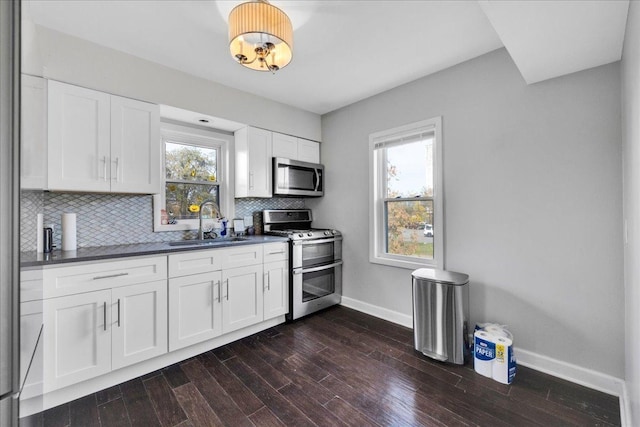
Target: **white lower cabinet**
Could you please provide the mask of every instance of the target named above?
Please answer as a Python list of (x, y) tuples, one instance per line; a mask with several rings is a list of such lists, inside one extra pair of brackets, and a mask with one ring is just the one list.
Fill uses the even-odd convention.
[(210, 339), (214, 338), (222, 334), (221, 280), (223, 276), (219, 270), (214, 272), (203, 273), (169, 279), (169, 350), (172, 351)]
[(288, 261), (278, 261), (264, 264), (264, 320), (270, 319), (288, 313), (289, 297), (289, 270)]
[[(21, 303), (22, 344), (21, 348), (22, 380), (26, 381), (24, 399), (54, 391), (181, 349), (282, 316), (288, 312), (289, 273), (287, 242), (277, 242), (179, 253), (163, 256), (144, 257), (82, 263), (46, 268), (33, 281), (41, 276), (44, 292), (31, 292), (28, 272), (24, 273), (23, 294), (34, 299)], [(26, 369), (32, 357), (39, 370), (27, 373)], [(42, 336), (37, 341), (42, 326)]]
[(169, 255), (169, 347), (171, 351), (185, 347), (283, 315), (288, 312), (289, 273), (288, 268), (288, 247), (286, 241), (261, 245), (248, 245)]
[(263, 290), (262, 288), (263, 280), (262, 276), (263, 268), (262, 264), (235, 268), (222, 271), (223, 290), (222, 293), (222, 324), (223, 332), (226, 333), (240, 329), (263, 321)]
[(43, 349), (41, 333), (43, 322), (43, 313), (42, 300), (37, 300), (20, 303), (20, 383), (22, 390), (20, 395), (21, 399), (28, 398), (42, 394), (43, 380)]
[(44, 322), (43, 336), (44, 350), (44, 392), (59, 389), (162, 354), (167, 353), (167, 280), (160, 281), (56, 298), (43, 300)]
[(166, 256), (78, 264), (45, 269), (43, 273), (44, 294), (46, 298), (42, 300), (43, 332), (42, 336), (44, 393), (59, 389), (163, 354), (168, 352)]
[(44, 346), (44, 393), (60, 388), (110, 372), (111, 368), (111, 331), (109, 327), (110, 317), (111, 290), (102, 290), (87, 293), (48, 299), (43, 301), (44, 319), (43, 340)]
[(111, 302), (112, 360), (112, 369), (117, 369), (155, 357), (167, 352), (167, 280), (163, 280), (143, 284), (114, 288), (111, 293)]

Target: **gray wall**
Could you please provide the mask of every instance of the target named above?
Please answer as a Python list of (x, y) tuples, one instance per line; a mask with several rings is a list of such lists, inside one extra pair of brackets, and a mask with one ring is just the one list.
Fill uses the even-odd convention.
[(622, 212), (620, 67), (618, 63), (527, 86), (506, 51), (501, 49), (441, 72), (418, 80), (328, 114), (322, 117), (322, 157), (326, 167), (326, 195), (321, 201), (308, 200), (318, 225), (334, 226), (344, 232), (344, 296), (411, 316), (411, 271), (369, 263), (368, 137), (370, 133), (437, 116), (443, 117), (446, 269), (470, 274), (471, 321), (492, 321), (508, 325), (514, 334), (516, 347), (618, 377), (624, 377), (624, 300), (621, 225)]
[(321, 121), (319, 115), (215, 83), (71, 36), (25, 22), (23, 28), (23, 51), (22, 72), (158, 104), (163, 104), (314, 140), (321, 141)]
[(640, 419), (640, 339), (640, 268), (640, 127), (640, 4), (631, 1), (629, 10), (623, 54), (622, 67), (623, 123), (624, 217), (627, 223), (627, 241), (624, 252), (625, 262), (625, 288), (626, 316), (625, 363), (626, 382), (632, 419), (636, 421), (628, 420), (628, 425), (637, 425)]

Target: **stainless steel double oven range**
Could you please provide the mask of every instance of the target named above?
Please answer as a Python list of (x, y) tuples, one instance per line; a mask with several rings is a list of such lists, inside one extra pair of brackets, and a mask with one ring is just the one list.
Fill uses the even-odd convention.
[(290, 289), (289, 296), (290, 302), (288, 320), (293, 320), (322, 309), (341, 302), (342, 286), (342, 236), (339, 231), (331, 229), (317, 229), (311, 228), (312, 216), (311, 210), (303, 209), (293, 210), (263, 210), (264, 234), (280, 235), (289, 238), (289, 252), (290, 268), (289, 277)]

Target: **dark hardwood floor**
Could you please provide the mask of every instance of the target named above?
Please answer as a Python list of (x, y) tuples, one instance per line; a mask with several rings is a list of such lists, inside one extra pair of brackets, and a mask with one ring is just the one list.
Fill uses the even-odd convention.
[(493, 426), (557, 426), (620, 425), (619, 399), (519, 366), (514, 384), (507, 386), (476, 374), (471, 366), (454, 366), (433, 361), (414, 351), (412, 330), (342, 307), (335, 307), (292, 323), (281, 325), (166, 368), (46, 411), (27, 419), (29, 425), (60, 426), (284, 426), (451, 426), (470, 425)]

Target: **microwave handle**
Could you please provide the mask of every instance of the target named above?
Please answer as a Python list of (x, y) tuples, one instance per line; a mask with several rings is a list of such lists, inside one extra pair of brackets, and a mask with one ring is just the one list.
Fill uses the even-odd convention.
[(330, 264), (307, 269), (301, 268), (297, 268), (293, 270), (293, 274), (295, 275), (299, 274), (315, 272), (319, 271), (326, 270), (339, 266), (343, 264), (343, 261), (339, 261), (334, 263)]
[(321, 183), (321, 181), (320, 174), (318, 169), (314, 169), (315, 177), (315, 182), (314, 191), (319, 191), (319, 187)]

